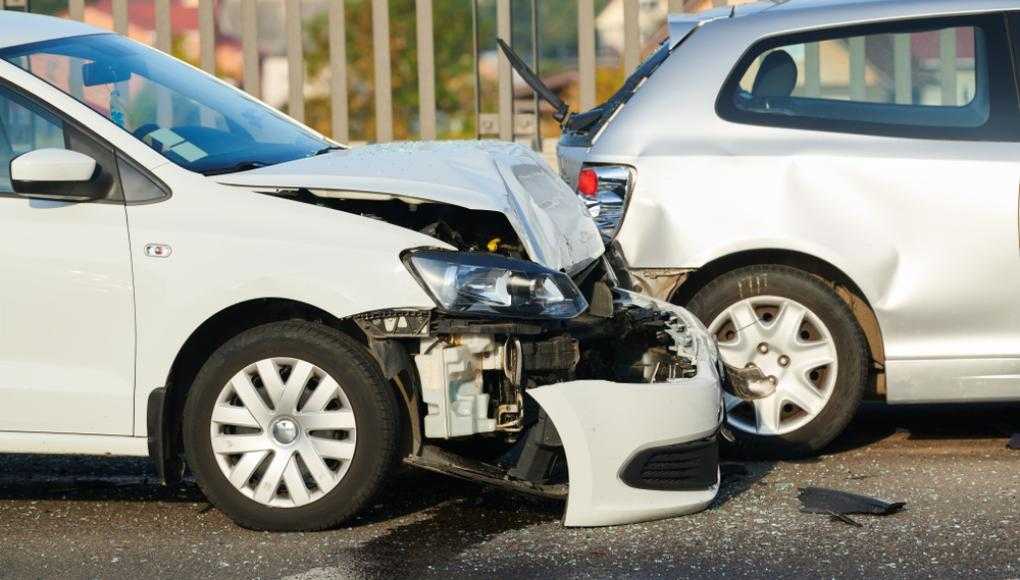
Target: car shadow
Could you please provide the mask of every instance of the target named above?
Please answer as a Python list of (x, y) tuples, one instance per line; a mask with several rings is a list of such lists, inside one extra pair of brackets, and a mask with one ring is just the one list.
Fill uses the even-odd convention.
[(116, 458), (50, 455), (0, 455), (0, 500), (67, 501), (129, 501), (152, 502), (205, 502), (204, 496), (193, 482), (186, 481), (174, 486), (165, 486), (158, 480), (151, 462), (142, 458)]
[(952, 404), (892, 405), (876, 402), (863, 403), (851, 424), (826, 450), (825, 454), (839, 454), (864, 448), (895, 436), (900, 436), (913, 441), (1007, 439), (1011, 434), (1020, 432), (1020, 404)]
[[(116, 458), (77, 456), (0, 454), (0, 501), (46, 501), (198, 503), (203, 505), (201, 512), (211, 508), (198, 485), (190, 478), (174, 486), (165, 486), (158, 480), (152, 464), (145, 458)], [(344, 527), (359, 527), (387, 522), (416, 514), (430, 514), (429, 519), (440, 521), (448, 511), (480, 510), (511, 522), (536, 522), (557, 520), (562, 514), (564, 502), (519, 495), (409, 467), (400, 467), (390, 482), (359, 515), (346, 522)]]
[[(558, 522), (562, 517), (564, 502), (517, 494), (418, 470), (408, 470), (376, 500), (373, 508), (347, 524), (354, 526), (397, 520), (398, 525), (359, 546), (356, 551), (365, 576), (390, 576), (393, 570), (404, 570), (400, 577), (411, 577), (430, 569), (433, 565), (447, 563), (467, 551), (505, 533), (547, 523)], [(411, 518), (396, 519), (407, 515)]]

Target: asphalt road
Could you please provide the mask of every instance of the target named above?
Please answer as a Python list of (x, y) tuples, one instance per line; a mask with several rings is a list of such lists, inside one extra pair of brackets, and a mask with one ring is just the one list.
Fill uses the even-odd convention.
[[(266, 534), (239, 529), (206, 503), (193, 484), (167, 490), (152, 482), (150, 466), (139, 460), (0, 455), (0, 578), (56, 577), (67, 578), (295, 578), (299, 579), (397, 577), (607, 577), (802, 576), (1020, 578), (1020, 451), (1006, 450), (1007, 434), (1020, 430), (1020, 407), (895, 408), (868, 406), (828, 454), (812, 462), (750, 463), (728, 468), (721, 496), (709, 511), (685, 518), (607, 529), (563, 529), (558, 521), (562, 505), (540, 503), (421, 472), (403, 472), (370, 511), (344, 529), (314, 534)], [(824, 486), (908, 502), (906, 511), (887, 517), (855, 516), (862, 528), (798, 511), (797, 487)]]

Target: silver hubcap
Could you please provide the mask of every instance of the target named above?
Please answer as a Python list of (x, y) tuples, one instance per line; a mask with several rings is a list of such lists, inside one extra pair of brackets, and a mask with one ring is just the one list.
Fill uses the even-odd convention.
[(289, 358), (271, 358), (252, 364), (236, 374), (222, 389), (212, 415), (211, 442), (220, 469), (235, 488), (248, 497), (262, 504), (274, 507), (297, 507), (314, 502), (335, 488), (344, 477), (354, 457), (356, 440), (355, 417), (348, 398), (338, 383), (324, 371), (305, 361)]
[(798, 302), (781, 297), (761, 296), (742, 300), (722, 312), (709, 326), (709, 331), (717, 337), (721, 356), (728, 365), (739, 367), (756, 364), (776, 386), (775, 394), (751, 403), (725, 394), (729, 425), (741, 431), (761, 435), (782, 435), (799, 429), (815, 418), (825, 407), (832, 395), (837, 373), (837, 354), (831, 333), (818, 317)]

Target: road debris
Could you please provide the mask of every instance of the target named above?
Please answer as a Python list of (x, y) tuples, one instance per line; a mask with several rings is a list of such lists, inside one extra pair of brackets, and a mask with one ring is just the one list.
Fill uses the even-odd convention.
[(860, 525), (852, 519), (839, 517), (851, 514), (876, 515), (890, 515), (901, 511), (905, 506), (905, 502), (891, 502), (871, 497), (844, 492), (832, 489), (815, 487), (801, 488), (798, 498), (802, 504), (801, 511), (807, 513), (815, 513), (826, 514), (851, 525)]

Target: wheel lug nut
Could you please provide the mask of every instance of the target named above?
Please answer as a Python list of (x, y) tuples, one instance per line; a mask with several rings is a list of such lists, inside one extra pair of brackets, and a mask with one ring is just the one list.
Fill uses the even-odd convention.
[(758, 345), (757, 349), (759, 353), (763, 354), (767, 354), (769, 351), (769, 347), (767, 343), (762, 342)]
[(781, 355), (778, 360), (778, 364), (782, 367), (787, 367), (790, 363), (790, 358), (786, 355)]
[(776, 386), (778, 382), (777, 378), (774, 376), (770, 376), (769, 375), (768, 380), (771, 385)]

